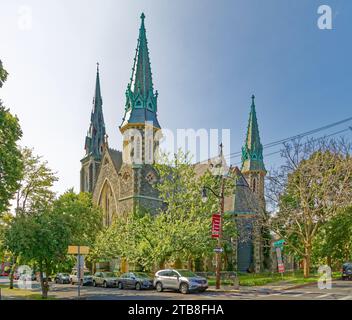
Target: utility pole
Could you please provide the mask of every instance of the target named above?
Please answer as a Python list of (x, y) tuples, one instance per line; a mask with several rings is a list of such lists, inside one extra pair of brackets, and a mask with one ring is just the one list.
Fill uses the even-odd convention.
[(80, 245), (78, 245), (78, 264), (77, 262), (78, 270), (77, 274), (78, 276), (78, 299), (80, 299), (80, 294), (81, 278), (81, 266), (80, 249)]
[[(203, 202), (207, 202), (206, 189), (210, 190), (219, 200), (220, 208), (219, 216), (220, 214), (220, 228), (219, 233), (217, 239), (216, 262), (216, 289), (220, 289), (221, 281), (221, 277), (222, 261), (221, 256), (223, 248), (222, 249), (223, 226), (224, 205), (225, 195), (225, 179), (227, 178), (224, 174), (224, 168), (222, 168), (222, 172), (220, 174), (221, 179), (220, 184), (220, 194), (218, 194), (211, 189), (210, 187), (204, 186), (202, 192), (202, 198)], [(219, 158), (222, 162), (223, 156), (223, 145), (221, 142), (220, 147), (220, 153)]]

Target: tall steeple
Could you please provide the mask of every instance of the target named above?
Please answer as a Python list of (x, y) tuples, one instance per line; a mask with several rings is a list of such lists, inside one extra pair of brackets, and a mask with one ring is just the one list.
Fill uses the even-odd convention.
[(154, 92), (148, 46), (148, 43), (146, 35), (145, 22), (144, 24), (145, 16), (142, 12), (141, 19), (141, 25), (139, 31), (139, 36), (132, 71), (132, 75), (126, 91), (126, 95), (125, 114), (119, 130), (124, 131), (126, 125), (143, 124), (147, 121), (151, 122), (155, 128), (161, 128), (157, 119), (157, 105), (158, 91)]
[(255, 171), (261, 171), (267, 173), (264, 165), (263, 156), (263, 147), (260, 141), (260, 138), (258, 125), (255, 106), (255, 97), (256, 96), (252, 95), (252, 101), (249, 119), (245, 144), (242, 149), (242, 172)]
[(86, 153), (84, 157), (81, 161), (81, 189), (80, 187), (81, 192), (93, 192), (100, 167), (104, 143), (105, 145), (106, 135), (105, 126), (102, 107), (103, 103), (101, 94), (99, 68), (99, 63), (97, 63), (96, 81), (95, 88), (95, 92), (93, 100), (93, 108), (91, 114), (90, 126), (85, 141), (85, 149)]
[(106, 133), (102, 107), (103, 103), (101, 94), (100, 83), (99, 67), (99, 63), (97, 63), (96, 81), (95, 90), (95, 95), (93, 99), (93, 109), (91, 115), (91, 120), (89, 129), (86, 137), (85, 144), (86, 156), (92, 156), (96, 160), (100, 160), (101, 158), (105, 135)]

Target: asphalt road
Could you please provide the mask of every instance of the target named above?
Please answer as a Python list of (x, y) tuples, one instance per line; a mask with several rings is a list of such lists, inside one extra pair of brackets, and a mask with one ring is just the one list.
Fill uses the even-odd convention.
[[(297, 289), (285, 290), (279, 290), (267, 288), (245, 287), (241, 287), (240, 292), (214, 292), (194, 293), (185, 295), (175, 292), (167, 291), (159, 293), (154, 290), (145, 290), (141, 291), (131, 290), (120, 290), (116, 288), (104, 288), (88, 286), (81, 287), (81, 298), (91, 300), (172, 300), (176, 299), (183, 300), (352, 300), (352, 281), (346, 281), (338, 280), (332, 282), (332, 288), (321, 290), (314, 284)], [(77, 285), (57, 285), (51, 282), (49, 294), (58, 299), (77, 299)], [(38, 282), (33, 282), (32, 287), (33, 294), (41, 291)], [(8, 278), (0, 278), (0, 284), (8, 284)]]

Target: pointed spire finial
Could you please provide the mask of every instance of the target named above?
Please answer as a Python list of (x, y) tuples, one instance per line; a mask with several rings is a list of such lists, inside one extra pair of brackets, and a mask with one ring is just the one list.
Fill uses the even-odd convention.
[(255, 95), (253, 94), (251, 98), (252, 100), (252, 105), (254, 105), (255, 101)]
[(221, 142), (219, 146), (220, 148), (220, 157), (224, 156), (223, 155), (223, 143)]
[(142, 11), (141, 17), (140, 17), (142, 21), (142, 23), (144, 23), (145, 17), (145, 15)]
[(99, 62), (96, 63), (97, 67), (97, 73), (99, 73), (99, 66), (100, 66)]

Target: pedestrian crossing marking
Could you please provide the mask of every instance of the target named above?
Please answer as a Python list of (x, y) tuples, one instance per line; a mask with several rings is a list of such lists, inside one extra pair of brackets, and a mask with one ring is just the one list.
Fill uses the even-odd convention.
[(328, 294), (324, 294), (316, 297), (316, 299), (320, 299), (325, 298), (331, 295), (333, 293), (326, 293)]

